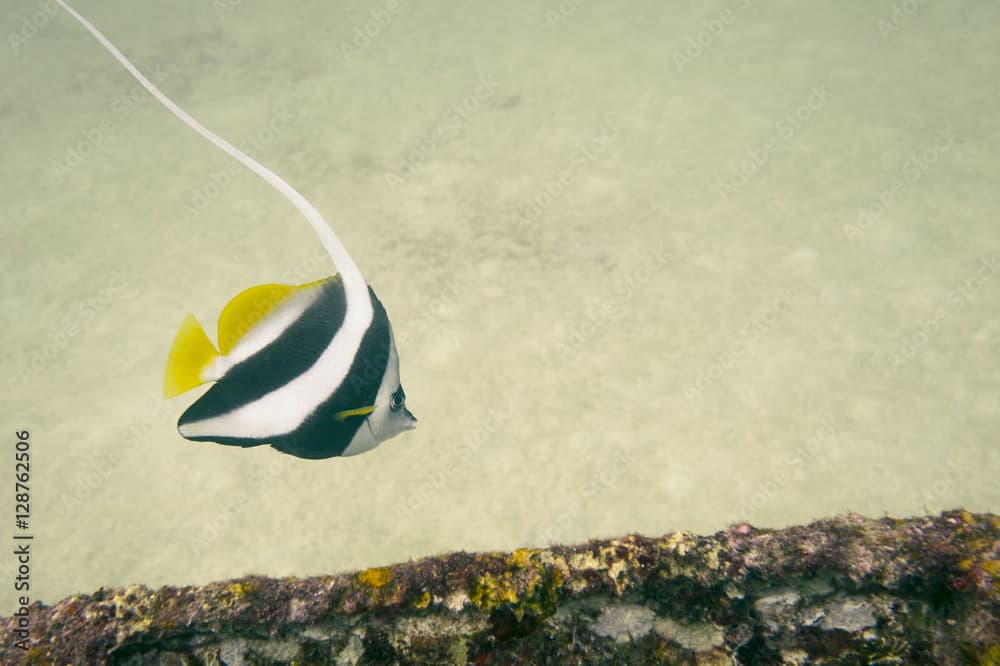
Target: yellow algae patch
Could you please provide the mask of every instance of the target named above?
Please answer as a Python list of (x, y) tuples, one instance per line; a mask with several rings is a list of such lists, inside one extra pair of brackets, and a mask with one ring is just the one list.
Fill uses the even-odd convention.
[(569, 563), (574, 569), (582, 571), (606, 569), (608, 565), (588, 550), (583, 552), (571, 554)]
[(548, 551), (537, 551), (538, 561), (542, 568), (548, 568), (558, 572), (560, 583), (570, 576), (570, 567), (563, 557), (554, 555)]
[(483, 612), (491, 612), (499, 606), (509, 606), (519, 621), (527, 614), (539, 617), (547, 617), (554, 613), (558, 602), (559, 590), (564, 580), (562, 572), (557, 568), (536, 568), (530, 569), (530, 577), (526, 580), (507, 571), (500, 575), (483, 574), (473, 579), (470, 587), (469, 600)]
[(1000, 645), (990, 645), (986, 652), (986, 653), (978, 663), (982, 666), (1000, 666)]
[(706, 553), (705, 565), (712, 570), (716, 570), (720, 568), (720, 564), (719, 555), (720, 549), (717, 547)]
[(469, 596), (472, 603), (482, 610), (488, 612), (504, 603), (515, 604), (518, 600), (517, 593), (513, 586), (512, 576), (508, 573), (499, 578), (488, 574), (477, 577), (471, 587)]
[(971, 526), (975, 522), (971, 513), (967, 511), (962, 511), (961, 516), (964, 523)]
[(665, 549), (674, 551), (678, 555), (683, 556), (687, 553), (689, 548), (694, 545), (694, 538), (692, 534), (688, 532), (676, 532), (667, 536), (661, 543)]
[(228, 593), (236, 599), (240, 600), (254, 593), (253, 586), (248, 584), (236, 582), (227, 586), (226, 591)]
[(980, 565), (982, 569), (988, 573), (995, 578), (1000, 577), (1000, 560), (984, 560)]
[(510, 561), (511, 564), (520, 568), (526, 568), (529, 566), (531, 558), (535, 551), (527, 548), (521, 548), (516, 550), (511, 554)]
[(559, 568), (555, 568), (551, 570), (551, 583), (553, 590), (561, 587), (565, 579), (563, 572)]
[(246, 601), (256, 593), (252, 585), (245, 583), (234, 582), (228, 585), (224, 590), (224, 594), (229, 597), (228, 602), (231, 606), (236, 606)]
[(431, 594), (425, 590), (422, 595), (413, 601), (413, 607), (419, 609), (423, 609), (428, 607), (430, 603), (431, 599)]
[(374, 588), (379, 588), (383, 587), (389, 583), (391, 579), (391, 573), (389, 567), (383, 567), (379, 568), (371, 568), (361, 572), (358, 575), (359, 581)]
[(620, 580), (622, 574), (628, 570), (630, 566), (628, 562), (624, 560), (618, 560), (613, 562), (608, 569), (608, 574), (617, 592), (620, 594), (623, 588), (623, 584)]

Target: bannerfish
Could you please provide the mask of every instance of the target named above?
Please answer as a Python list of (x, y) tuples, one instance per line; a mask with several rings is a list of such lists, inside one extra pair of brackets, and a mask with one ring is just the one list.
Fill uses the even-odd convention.
[(416, 419), (405, 405), (406, 396), (399, 379), (399, 360), (391, 325), (383, 306), (340, 241), (315, 207), (277, 175), (203, 126), (174, 103), (129, 62), (91, 23), (61, 0), (55, 0), (106, 48), (152, 96), (192, 129), (265, 180), (291, 202), (309, 222), (330, 257), (337, 272), (334, 276), (301, 285), (266, 284), (250, 287), (234, 297), (221, 311), (217, 326), (218, 350), (192, 314), (185, 316), (168, 355), (163, 386), (164, 397), (174, 397), (206, 383), (216, 382), (179, 417), (178, 431), (184, 439), (247, 447), (266, 445), (300, 458), (319, 459), (363, 453), (403, 431), (415, 428)]

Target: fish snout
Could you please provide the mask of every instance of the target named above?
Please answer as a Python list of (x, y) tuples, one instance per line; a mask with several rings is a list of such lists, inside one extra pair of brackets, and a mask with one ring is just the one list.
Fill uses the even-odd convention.
[(404, 414), (407, 420), (406, 427), (407, 430), (411, 430), (416, 428), (417, 418), (413, 414), (408, 408), (404, 407)]

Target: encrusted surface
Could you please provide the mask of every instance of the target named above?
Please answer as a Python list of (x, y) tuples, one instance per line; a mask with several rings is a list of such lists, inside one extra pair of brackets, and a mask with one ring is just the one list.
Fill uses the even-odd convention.
[(874, 520), (848, 515), (782, 530), (757, 530), (744, 523), (707, 537), (677, 532), (656, 538), (632, 536), (571, 546), (477, 554), (457, 553), (340, 576), (275, 579), (254, 576), (197, 587), (150, 589), (138, 586), (71, 597), (50, 606), (31, 605), (29, 651), (16, 648), (18, 618), (0, 618), (0, 658), (4, 664), (301, 664), (691, 663), (965, 663), (1000, 664), (1000, 517), (956, 511), (936, 517)]

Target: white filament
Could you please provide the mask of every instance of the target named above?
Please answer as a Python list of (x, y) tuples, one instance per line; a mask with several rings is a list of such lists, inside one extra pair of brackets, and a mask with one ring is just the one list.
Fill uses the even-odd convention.
[(202, 125), (167, 97), (151, 82), (91, 23), (62, 0), (55, 0), (59, 4), (99, 41), (131, 74), (147, 91), (176, 116), (191, 128), (259, 176), (277, 190), (297, 208), (310, 223), (343, 279), (348, 313), (356, 315), (359, 320), (370, 320), (372, 308), (366, 283), (359, 269), (343, 245), (315, 207), (280, 177)]

